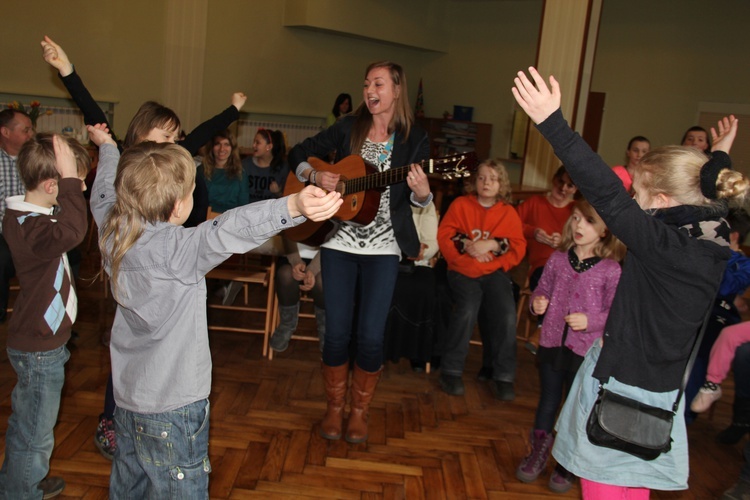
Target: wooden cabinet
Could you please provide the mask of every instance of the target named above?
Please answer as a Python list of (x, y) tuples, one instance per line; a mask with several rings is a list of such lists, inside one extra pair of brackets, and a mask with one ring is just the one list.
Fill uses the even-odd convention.
[(437, 118), (421, 118), (417, 120), (428, 133), (430, 140), (430, 158), (434, 158), (475, 151), (479, 162), (489, 158), (491, 145), (492, 125), (488, 124)]

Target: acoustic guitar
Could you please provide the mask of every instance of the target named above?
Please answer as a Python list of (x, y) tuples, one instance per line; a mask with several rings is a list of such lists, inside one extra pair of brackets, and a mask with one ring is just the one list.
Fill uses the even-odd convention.
[[(378, 210), (382, 191), (388, 186), (405, 181), (410, 170), (410, 165), (389, 169), (379, 173), (376, 167), (366, 162), (359, 155), (349, 155), (335, 164), (330, 164), (320, 159), (312, 157), (307, 160), (316, 171), (324, 171), (341, 174), (336, 189), (342, 196), (344, 202), (333, 218), (340, 221), (349, 221), (365, 226), (374, 220)], [(476, 169), (477, 161), (476, 154), (472, 152), (464, 154), (425, 160), (418, 163), (426, 174), (440, 174), (445, 178), (455, 178), (466, 177)], [(332, 221), (308, 221), (298, 226), (285, 230), (284, 234), (288, 239), (319, 247), (336, 227)], [(283, 194), (286, 196), (300, 191), (305, 187), (292, 170), (287, 179)]]

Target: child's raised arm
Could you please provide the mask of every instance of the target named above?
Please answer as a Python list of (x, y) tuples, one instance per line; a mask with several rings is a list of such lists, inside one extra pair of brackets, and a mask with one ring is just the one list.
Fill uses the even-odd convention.
[(90, 124), (86, 127), (89, 135), (89, 139), (98, 147), (105, 143), (117, 146), (111, 135), (109, 129), (106, 124), (97, 124), (92, 126)]
[(715, 128), (711, 126), (712, 144), (712, 151), (722, 151), (728, 154), (735, 139), (738, 128), (738, 119), (733, 115), (727, 116), (718, 121), (719, 132), (717, 133)]
[(74, 154), (68, 143), (59, 136), (56, 133), (53, 137), (53, 144), (56, 160), (55, 165), (56, 169), (62, 178), (77, 178), (78, 175), (76, 159)]
[(553, 76), (549, 77), (550, 85), (549, 89), (544, 80), (534, 67), (529, 67), (528, 71), (535, 83), (535, 84), (530, 81), (523, 71), (518, 71), (518, 76), (514, 79), (515, 87), (512, 88), (512, 92), (517, 102), (532, 120), (537, 124), (541, 123), (560, 107), (561, 99), (561, 94), (559, 84)]
[(43, 50), (43, 57), (45, 61), (58, 70), (61, 76), (65, 77), (69, 75), (73, 72), (73, 66), (68, 57), (61, 47), (57, 44), (49, 37), (45, 35), (44, 39), (41, 43)]

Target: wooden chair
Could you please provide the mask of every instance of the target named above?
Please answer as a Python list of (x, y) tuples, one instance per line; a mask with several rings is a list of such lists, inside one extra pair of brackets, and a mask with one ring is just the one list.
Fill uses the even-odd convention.
[[(263, 349), (263, 356), (267, 356), (269, 351), (268, 346), (270, 335), (273, 329), (275, 289), (274, 284), (276, 265), (275, 258), (263, 258), (249, 254), (236, 256), (211, 271), (206, 275), (207, 279), (238, 282), (242, 284), (244, 295), (244, 299), (241, 305), (215, 303), (207, 302), (207, 308), (229, 311), (259, 313), (263, 315), (263, 328), (243, 327), (238, 324), (226, 325), (215, 324), (210, 317), (208, 330), (215, 330), (257, 334), (264, 334)], [(261, 285), (265, 290), (265, 306), (250, 305), (249, 284)]]
[[(529, 280), (527, 277), (525, 283), (520, 292), (517, 307), (517, 339), (520, 340), (528, 341), (532, 332), (531, 331), (531, 326), (535, 321), (529, 311), (529, 302), (531, 294), (532, 293), (529, 287)], [(525, 322), (523, 335), (518, 334), (523, 320)]]
[[(306, 292), (303, 292), (300, 297), (300, 311), (297, 318), (301, 319), (306, 318), (315, 320), (316, 317), (314, 312), (305, 312), (304, 309), (306, 304), (312, 304), (313, 300)], [(278, 298), (274, 293), (273, 316), (273, 330), (279, 325), (280, 321)], [(311, 341), (318, 342), (320, 338), (316, 335), (304, 334), (299, 334), (295, 332), (290, 339), (294, 340)], [(268, 359), (272, 361), (274, 353), (273, 349), (268, 348)]]

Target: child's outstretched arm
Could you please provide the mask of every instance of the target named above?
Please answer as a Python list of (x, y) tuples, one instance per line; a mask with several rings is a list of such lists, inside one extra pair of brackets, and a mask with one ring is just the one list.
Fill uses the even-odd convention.
[(333, 191), (326, 193), (323, 189), (311, 185), (306, 187), (298, 193), (290, 195), (287, 199), (287, 205), (289, 213), (293, 218), (302, 215), (311, 220), (316, 221), (322, 221), (330, 218), (336, 213), (343, 202), (340, 193)]
[(529, 67), (528, 71), (535, 83), (531, 82), (523, 71), (519, 71), (517, 76), (514, 80), (515, 85), (511, 90), (517, 102), (532, 120), (537, 124), (541, 123), (560, 107), (561, 99), (561, 94), (559, 85), (553, 75), (549, 77), (550, 85), (549, 89), (544, 80), (534, 67)]

